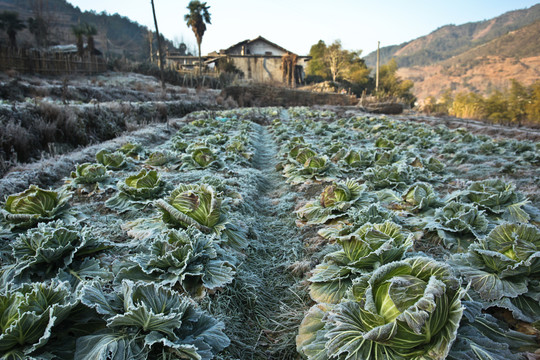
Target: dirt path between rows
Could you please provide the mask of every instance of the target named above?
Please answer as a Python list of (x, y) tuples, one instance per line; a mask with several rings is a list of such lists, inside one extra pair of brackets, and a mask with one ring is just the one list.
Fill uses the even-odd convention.
[(297, 357), (295, 342), (298, 325), (303, 317), (308, 295), (299, 284), (300, 280), (292, 275), (288, 269), (291, 264), (299, 260), (303, 255), (303, 246), (294, 221), (294, 207), (296, 195), (275, 168), (277, 160), (277, 148), (267, 128), (260, 125), (254, 125), (259, 128), (255, 144), (257, 150), (254, 160), (254, 167), (260, 172), (258, 196), (255, 206), (256, 211), (253, 231), (257, 238), (251, 242), (244, 261), (238, 268), (235, 281), (216, 297), (208, 307), (219, 307), (218, 313), (228, 315), (224, 319), (231, 344), (218, 358), (225, 359), (293, 359)]

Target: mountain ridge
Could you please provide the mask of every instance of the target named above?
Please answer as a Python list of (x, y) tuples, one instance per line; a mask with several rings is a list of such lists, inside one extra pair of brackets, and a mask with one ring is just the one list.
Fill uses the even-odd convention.
[[(460, 25), (451, 24), (442, 26), (426, 35), (398, 45), (391, 45), (380, 49), (381, 64), (387, 63), (392, 57), (397, 60), (398, 66), (403, 67), (431, 65), (435, 63), (452, 57), (518, 29), (531, 24), (540, 19), (540, 3), (529, 8), (510, 11), (491, 19), (475, 22), (471, 22)], [(367, 55), (364, 59), (369, 67), (375, 67), (376, 57), (376, 51)]]

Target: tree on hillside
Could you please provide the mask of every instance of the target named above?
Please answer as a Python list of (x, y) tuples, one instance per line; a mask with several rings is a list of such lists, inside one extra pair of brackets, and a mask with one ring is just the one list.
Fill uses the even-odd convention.
[(502, 90), (495, 89), (486, 97), (474, 92), (462, 92), (453, 96), (450, 89), (446, 90), (442, 97), (437, 100), (432, 97), (428, 97), (424, 102), (424, 106), (423, 110), (428, 112), (434, 109), (433, 105), (435, 102), (437, 112), (452, 115), (457, 117), (489, 120), (496, 123), (515, 124), (519, 126), (524, 122), (540, 124), (540, 80), (529, 86), (525, 86), (517, 81), (512, 80), (510, 87)]
[(527, 115), (528, 119), (537, 123), (540, 123), (540, 81), (536, 81), (535, 83), (530, 86), (531, 92), (531, 99), (530, 103), (526, 105)]
[(9, 47), (15, 49), (17, 48), (16, 38), (17, 32), (18, 32), (26, 28), (26, 26), (23, 21), (19, 19), (19, 15), (17, 12), (9, 11), (3, 11), (0, 15), (0, 29), (5, 30), (9, 40)]
[(502, 92), (498, 90), (493, 90), (484, 102), (484, 107), (487, 118), (494, 122), (499, 123), (506, 122), (510, 118), (508, 101), (506, 96)]
[(183, 17), (189, 27), (191, 27), (195, 35), (197, 41), (199, 58), (199, 76), (202, 72), (201, 53), (201, 45), (203, 36), (206, 29), (206, 23), (211, 24), (210, 12), (209, 14), (208, 10), (210, 7), (206, 5), (206, 2), (202, 3), (197, 0), (192, 0), (189, 4), (187, 8), (190, 12)]
[(462, 118), (473, 118), (478, 119), (483, 118), (487, 118), (487, 115), (484, 98), (480, 95), (475, 93), (470, 92), (468, 93), (463, 92), (456, 94), (453, 104), (449, 112), (450, 115)]
[(530, 104), (530, 95), (528, 89), (513, 78), (511, 81), (511, 86), (509, 90), (508, 103), (509, 111), (511, 115), (511, 121), (517, 123), (519, 127), (526, 118), (526, 107), (529, 102)]
[(48, 25), (42, 16), (38, 16), (34, 18), (32, 17), (28, 18), (28, 28), (30, 32), (34, 36), (36, 43), (38, 47), (46, 46), (47, 44), (48, 29)]
[(411, 92), (411, 90), (414, 85), (411, 80), (403, 80), (397, 76), (397, 63), (395, 59), (391, 59), (388, 63), (380, 67), (379, 78), (379, 90), (376, 95), (379, 96), (388, 96), (402, 99), (412, 105), (416, 99)]

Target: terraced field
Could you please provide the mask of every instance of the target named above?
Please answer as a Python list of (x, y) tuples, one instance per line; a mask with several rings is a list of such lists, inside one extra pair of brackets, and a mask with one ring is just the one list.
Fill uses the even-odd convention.
[[(2, 207), (1, 230), (0, 351), (6, 359), (484, 359), (520, 359), (537, 357), (540, 311), (540, 197), (538, 190), (540, 151), (539, 143), (476, 135), (468, 131), (352, 111), (339, 113), (308, 108), (250, 108), (225, 111), (196, 112), (175, 123), (176, 133), (159, 126), (65, 156), (47, 164), (8, 174), (0, 183), (6, 199)], [(48, 168), (65, 174), (64, 179), (45, 175)]]

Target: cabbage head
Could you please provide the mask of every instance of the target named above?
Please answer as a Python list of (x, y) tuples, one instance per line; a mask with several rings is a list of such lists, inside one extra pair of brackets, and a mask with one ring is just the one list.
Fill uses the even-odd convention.
[(359, 151), (352, 149), (347, 152), (337, 161), (337, 165), (344, 171), (351, 171), (356, 169), (360, 169), (368, 167), (372, 165), (375, 159), (375, 153), (370, 150)]
[(322, 224), (332, 219), (344, 216), (352, 208), (361, 204), (368, 204), (374, 201), (374, 198), (366, 193), (366, 187), (353, 180), (349, 179), (344, 182), (338, 182), (326, 187), (321, 194), (319, 200), (309, 202), (301, 208), (297, 210), (297, 215), (300, 220), (307, 221), (308, 224)]
[(223, 332), (224, 324), (198, 308), (195, 302), (166, 286), (154, 283), (134, 282), (124, 279), (120, 286), (107, 290), (98, 282), (91, 282), (84, 285), (81, 290), (81, 302), (90, 308), (94, 309), (105, 322), (102, 330), (78, 338), (74, 358), (80, 360), (105, 359), (146, 359), (152, 351), (166, 352), (173, 358), (210, 359), (230, 344), (230, 340)]
[(526, 224), (517, 224), (505, 223), (494, 228), (487, 237), (470, 246), (467, 253), (454, 255), (453, 260), (459, 267), (460, 272), (482, 299), (487, 301), (498, 300), (504, 297), (514, 298), (527, 292), (529, 282), (540, 275), (540, 231), (537, 227)]
[(408, 185), (412, 184), (416, 181), (429, 181), (430, 177), (426, 170), (407, 165), (405, 166), (395, 164), (382, 166), (377, 165), (366, 170), (363, 175), (364, 179), (370, 187), (376, 190), (381, 189), (388, 189), (405, 190)]
[(65, 214), (68, 207), (68, 202), (71, 198), (71, 194), (67, 192), (59, 192), (51, 190), (44, 190), (35, 185), (31, 185), (28, 189), (20, 193), (15, 194), (8, 197), (4, 206), (2, 213), (7, 222), (16, 227), (30, 227), (40, 222), (47, 222), (58, 218)]
[(384, 137), (379, 137), (375, 142), (375, 144), (374, 144), (376, 148), (390, 149), (394, 149), (395, 147), (395, 143), (390, 140)]
[(437, 209), (434, 216), (434, 220), (425, 227), (431, 230), (436, 230), (441, 238), (450, 245), (460, 241), (461, 237), (465, 240), (470, 240), (471, 235), (473, 240), (487, 231), (489, 223), (487, 218), (482, 211), (473, 205), (451, 201), (442, 208)]
[(463, 314), (461, 299), (463, 294), (459, 282), (449, 267), (428, 257), (416, 257), (383, 265), (371, 273), (366, 274), (355, 281), (349, 294), (349, 299), (333, 306), (317, 306), (308, 312), (299, 329), (300, 334), (297, 338), (297, 349), (310, 359), (393, 359), (440, 360), (445, 359), (456, 337), (456, 333)]
[(170, 225), (185, 228), (192, 226), (205, 233), (214, 233), (220, 236), (223, 234), (227, 237), (228, 244), (237, 248), (242, 248), (247, 245), (246, 240), (240, 232), (227, 218), (226, 211), (222, 205), (222, 200), (219, 194), (215, 191), (213, 187), (205, 184), (181, 184), (174, 190), (166, 200), (161, 199), (156, 201), (156, 204), (162, 212), (162, 218), (164, 222)]
[(441, 161), (434, 157), (430, 157), (424, 162), (424, 166), (429, 170), (435, 173), (440, 173), (444, 172), (445, 166)]
[(330, 240), (335, 241), (340, 238), (349, 236), (367, 223), (376, 224), (383, 223), (387, 221), (398, 222), (399, 220), (393, 211), (389, 210), (378, 203), (374, 203), (368, 206), (356, 208), (349, 212), (347, 221), (341, 223), (338, 227), (331, 226), (325, 227), (319, 230), (318, 234), (323, 237)]
[(128, 195), (134, 199), (149, 199), (157, 197), (164, 189), (165, 184), (160, 175), (154, 170), (150, 170), (142, 169), (138, 174), (130, 176), (123, 181), (120, 181), (117, 185), (120, 191)]
[(198, 144), (191, 146), (187, 149), (187, 153), (182, 158), (182, 168), (195, 169), (202, 169), (210, 167), (221, 168), (223, 164), (220, 161), (219, 157), (208, 147)]
[(59, 270), (71, 266), (75, 259), (87, 256), (110, 247), (108, 243), (97, 238), (93, 233), (92, 229), (87, 227), (82, 228), (78, 225), (66, 224), (63, 221), (60, 220), (48, 223), (40, 223), (37, 227), (19, 235), (10, 245), (12, 249), (12, 254), (16, 262), (13, 267), (13, 276), (18, 277), (27, 274), (39, 275), (41, 279), (49, 277), (56, 276)]
[(141, 144), (135, 143), (127, 143), (123, 145), (117, 150), (119, 151), (125, 155), (130, 157), (137, 158), (144, 152), (144, 149)]
[(214, 235), (207, 235), (192, 227), (185, 229), (172, 229), (153, 239), (149, 245), (149, 250), (135, 255), (132, 260), (132, 265), (123, 265), (116, 279), (128, 278), (134, 280), (138, 278), (156, 281), (164, 285), (168, 285), (175, 288), (179, 285), (186, 292), (195, 296), (203, 296), (206, 289), (213, 290), (224, 286), (233, 280), (235, 269), (233, 265), (223, 259), (223, 255)]
[(23, 359), (29, 357), (40, 348), (46, 345), (55, 329), (63, 320), (67, 318), (77, 302), (69, 285), (64, 282), (55, 281), (48, 283), (38, 283), (26, 284), (18, 289), (0, 289), (0, 352), (4, 358)]
[(378, 151), (373, 154), (374, 160), (373, 165), (380, 166), (384, 166), (391, 165), (397, 162), (398, 158), (398, 157), (394, 151)]
[(195, 163), (197, 163), (200, 167), (204, 168), (209, 166), (210, 164), (216, 160), (216, 156), (213, 153), (209, 148), (200, 147), (200, 148), (195, 149), (192, 153), (192, 157)]
[(84, 163), (76, 166), (75, 172), (71, 172), (70, 176), (72, 180), (71, 183), (75, 185), (83, 185), (95, 184), (103, 181), (109, 178), (106, 166), (100, 164)]
[(145, 165), (146, 164), (153, 166), (162, 166), (166, 164), (172, 160), (172, 156), (166, 152), (162, 151), (156, 151), (151, 153), (145, 161)]
[(119, 170), (124, 168), (128, 166), (125, 155), (121, 152), (112, 152), (104, 149), (96, 153), (96, 161), (104, 166), (108, 169), (113, 170)]
[(439, 202), (438, 198), (430, 184), (420, 182), (422, 183), (416, 183), (411, 186), (406, 190), (404, 192), (402, 196), (403, 201), (414, 210), (418, 211), (427, 209), (437, 205)]
[[(333, 163), (329, 159), (327, 156), (320, 156), (313, 150), (304, 147), (298, 150), (296, 157), (292, 161), (290, 158), (288, 164), (284, 166), (283, 170), (284, 174), (287, 178), (287, 182), (293, 184), (299, 184), (309, 179), (324, 180), (329, 180), (334, 173)], [(292, 149), (289, 156), (294, 153), (295, 149)]]
[(120, 211), (137, 210), (145, 207), (164, 192), (166, 184), (155, 170), (150, 170), (142, 169), (139, 173), (128, 177), (124, 180), (119, 181), (117, 184), (119, 191), (115, 196), (106, 201), (106, 205), (110, 208)]
[(400, 226), (388, 221), (381, 224), (366, 224), (347, 236), (340, 237), (336, 239), (343, 249), (326, 255), (324, 261), (316, 267), (310, 279), (310, 295), (314, 301), (326, 303), (339, 303), (352, 283), (353, 279), (374, 269), (383, 264), (402, 259), (403, 255), (412, 245), (412, 234), (407, 235), (403, 232)]
[(460, 196), (465, 202), (469, 202), (475, 204), (480, 208), (491, 214), (497, 215), (510, 222), (528, 222), (530, 218), (529, 214), (521, 208), (528, 203), (524, 195), (516, 191), (516, 186), (512, 183), (507, 183), (499, 179), (489, 179), (487, 180), (473, 182)]

